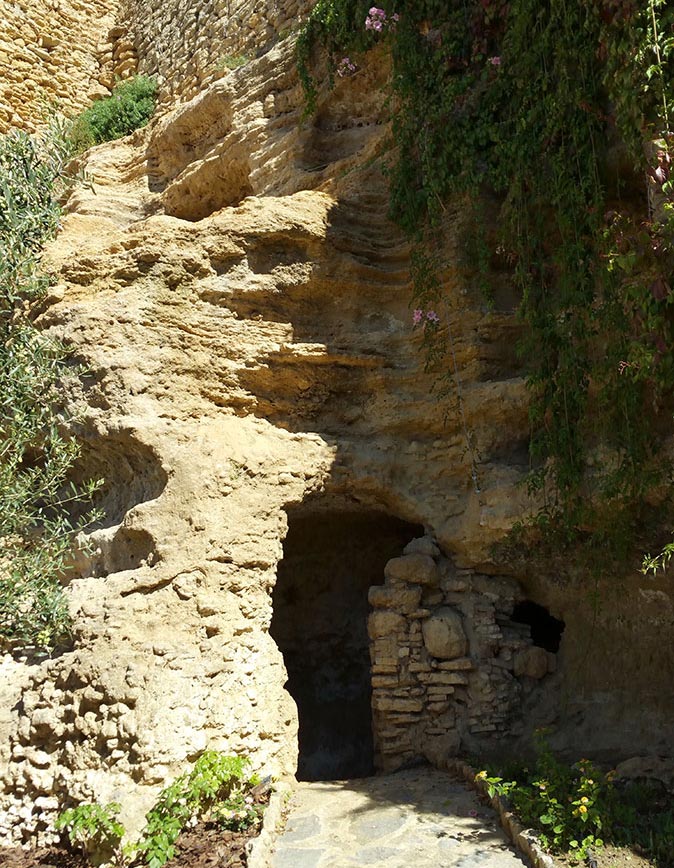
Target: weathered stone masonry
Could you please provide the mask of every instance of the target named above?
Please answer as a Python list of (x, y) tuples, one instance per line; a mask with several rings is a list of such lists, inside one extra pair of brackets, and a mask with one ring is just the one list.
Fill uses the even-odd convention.
[(72, 115), (87, 107), (94, 100), (108, 95), (115, 81), (132, 75), (136, 71), (137, 59), (135, 48), (126, 37), (128, 27), (118, 22), (118, 0), (20, 0), (16, 2), (0, 1), (0, 134), (14, 127), (32, 132), (45, 121), (47, 109), (52, 106), (65, 115)]
[(227, 74), (226, 60), (238, 54), (248, 58), (258, 57), (299, 27), (303, 17), (314, 4), (309, 0), (197, 0), (193, 3), (182, 0), (122, 0), (121, 20), (127, 24), (140, 61), (140, 72), (156, 76), (160, 85), (161, 98), (173, 102), (191, 97), (208, 84)]
[(462, 750), (487, 749), (507, 734), (511, 738), (522, 726), (520, 711), (523, 695), (535, 691), (539, 680), (556, 669), (556, 655), (532, 644), (529, 626), (511, 621), (514, 604), (523, 599), (522, 589), (511, 579), (482, 575), (471, 570), (457, 570), (428, 536), (409, 543), (402, 557), (391, 559), (385, 568), (386, 584), (370, 588), (369, 599), (374, 609), (368, 620), (371, 645), (373, 700), (373, 723), (378, 767), (389, 770), (421, 756), (438, 763)]

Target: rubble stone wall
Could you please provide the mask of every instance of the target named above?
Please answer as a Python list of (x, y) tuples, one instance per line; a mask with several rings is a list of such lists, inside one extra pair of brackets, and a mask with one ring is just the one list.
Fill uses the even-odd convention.
[(557, 655), (533, 644), (529, 626), (512, 621), (513, 606), (524, 598), (523, 589), (512, 579), (481, 575), (473, 570), (457, 569), (428, 536), (406, 545), (403, 556), (389, 561), (385, 569), (386, 583), (371, 587), (369, 597), (373, 610), (368, 625), (371, 644), (373, 702), (373, 725), (378, 767), (389, 770), (422, 756), (437, 764), (458, 753), (492, 749), (503, 739), (510, 741), (523, 731), (522, 700), (540, 692), (540, 681), (557, 670)]

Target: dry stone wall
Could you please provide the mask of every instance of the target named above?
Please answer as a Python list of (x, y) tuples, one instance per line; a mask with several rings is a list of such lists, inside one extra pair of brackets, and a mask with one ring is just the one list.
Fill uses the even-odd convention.
[(532, 644), (530, 628), (511, 619), (515, 604), (524, 598), (523, 590), (513, 579), (482, 575), (473, 570), (457, 569), (428, 536), (409, 543), (402, 556), (389, 561), (385, 569), (386, 583), (370, 588), (369, 599), (374, 609), (368, 620), (371, 645), (374, 731), (378, 765), (387, 771), (424, 756), (436, 764), (460, 752), (489, 751), (513, 741), (524, 730), (523, 696), (530, 701), (539, 688), (539, 681), (557, 669), (556, 655)]
[(88, 106), (92, 100), (108, 95), (116, 77), (125, 78), (134, 71), (136, 63), (135, 49), (125, 38), (126, 28), (117, 22), (118, 0), (0, 0), (0, 134), (13, 127), (31, 132), (43, 123), (47, 110), (52, 106), (67, 115), (75, 114)]

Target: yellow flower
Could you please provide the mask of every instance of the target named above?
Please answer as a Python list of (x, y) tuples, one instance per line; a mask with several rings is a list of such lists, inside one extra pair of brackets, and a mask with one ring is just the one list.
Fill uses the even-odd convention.
[(487, 770), (483, 770), (476, 774), (476, 779), (485, 779), (487, 776)]
[(591, 785), (595, 782), (591, 779), (588, 779), (587, 782), (588, 785)]
[(579, 810), (580, 813), (583, 814), (587, 813), (587, 808), (585, 805), (581, 805), (578, 810)]
[(586, 805), (589, 801), (589, 799), (588, 798), (584, 796), (580, 800), (583, 805)]

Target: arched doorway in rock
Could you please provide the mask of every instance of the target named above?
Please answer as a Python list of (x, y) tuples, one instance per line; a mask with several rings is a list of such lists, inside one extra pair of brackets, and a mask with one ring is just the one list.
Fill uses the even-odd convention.
[(385, 562), (398, 555), (411, 539), (424, 533), (422, 528), (378, 511), (339, 508), (299, 509), (288, 511), (289, 526), (273, 596), (273, 616), (270, 632), (282, 652), (288, 673), (286, 688), (297, 704), (299, 717), (299, 746), (298, 779), (310, 781), (363, 777), (373, 772), (373, 747), (369, 644), (367, 630), (368, 588), (383, 583)]

